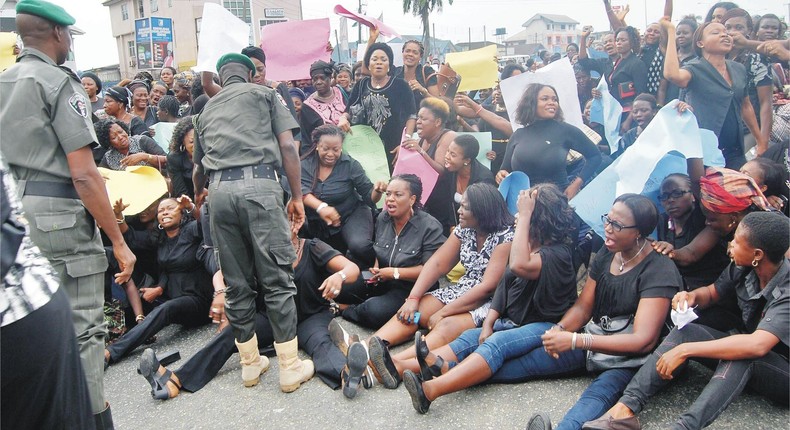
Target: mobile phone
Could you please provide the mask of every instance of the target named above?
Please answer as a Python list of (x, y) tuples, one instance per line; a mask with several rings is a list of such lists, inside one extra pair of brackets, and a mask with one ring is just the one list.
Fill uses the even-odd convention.
[(418, 324), (420, 319), (420, 315), (421, 315), (419, 311), (418, 311), (414, 313), (414, 315), (413, 324), (416, 325)]

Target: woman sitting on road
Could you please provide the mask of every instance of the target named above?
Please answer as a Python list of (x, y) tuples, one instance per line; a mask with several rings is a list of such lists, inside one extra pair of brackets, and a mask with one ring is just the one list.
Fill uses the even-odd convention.
[(142, 135), (130, 135), (128, 124), (113, 118), (109, 118), (97, 122), (94, 126), (99, 143), (106, 151), (103, 156), (99, 166), (113, 170), (125, 170), (127, 166), (143, 165), (160, 168), (166, 165), (167, 159), (165, 152), (156, 143), (152, 138)]
[(722, 332), (694, 322), (680, 329), (675, 328), (643, 365), (628, 385), (618, 403), (597, 420), (583, 424), (585, 429), (642, 429), (636, 414), (642, 411), (651, 397), (670, 384), (687, 366), (688, 360), (692, 359), (715, 369), (709, 382), (687, 411), (680, 416), (671, 429), (699, 429), (709, 426), (747, 386), (773, 401), (786, 406), (790, 389), (790, 366), (788, 362), (788, 346), (790, 342), (790, 303), (787, 298), (790, 281), (790, 261), (784, 256), (790, 245), (790, 230), (787, 218), (780, 214), (771, 212), (757, 212), (746, 215), (737, 228), (728, 253), (733, 261), (714, 284), (689, 292), (678, 293), (671, 302), (676, 310), (707, 307), (728, 298), (736, 300), (745, 329), (737, 334)]

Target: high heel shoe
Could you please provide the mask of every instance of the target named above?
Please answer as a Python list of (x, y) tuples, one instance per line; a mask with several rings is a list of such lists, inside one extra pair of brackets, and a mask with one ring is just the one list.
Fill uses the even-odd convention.
[(429, 349), (421, 333), (419, 331), (415, 333), (415, 344), (414, 342), (416, 358), (420, 367), (420, 375), (423, 381), (428, 381), (436, 377), (441, 376), (444, 363), (443, 357), (434, 354), (435, 356), (435, 360), (434, 364), (429, 366), (426, 361), (426, 358), (430, 353)]
[(179, 391), (181, 387), (174, 377), (172, 372), (165, 368), (165, 372), (161, 375), (157, 374), (160, 364), (153, 350), (149, 348), (144, 351), (141, 357), (138, 372), (148, 381), (151, 386), (151, 394), (153, 398), (163, 400), (171, 398), (170, 393), (167, 387), (167, 382), (172, 382)]

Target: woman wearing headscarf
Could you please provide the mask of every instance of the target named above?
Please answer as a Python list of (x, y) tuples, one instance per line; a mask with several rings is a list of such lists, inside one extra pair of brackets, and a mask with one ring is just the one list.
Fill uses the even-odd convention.
[(288, 94), (293, 105), (294, 109), (293, 113), (296, 120), (300, 122), (301, 116), (301, 112), (303, 104), (307, 96), (304, 91), (300, 88), (296, 87), (288, 88)]
[(142, 119), (129, 113), (128, 109), (131, 99), (131, 94), (127, 88), (118, 86), (113, 86), (105, 91), (104, 103), (103, 107), (106, 114), (111, 117), (123, 122), (130, 127), (130, 135), (134, 136), (139, 135), (148, 135), (148, 128)]
[[(346, 105), (340, 87), (331, 85), (334, 69), (333, 64), (319, 60), (313, 63), (310, 68), (310, 74), (315, 92), (305, 99), (302, 105), (300, 116), (300, 125), (304, 136), (312, 136), (312, 132), (318, 127), (325, 124), (337, 125), (346, 110)], [(302, 143), (301, 154), (308, 151), (311, 140), (305, 139)]]
[(142, 80), (134, 80), (126, 88), (131, 92), (132, 98), (131, 113), (135, 116), (143, 120), (146, 126), (150, 128), (151, 127), (158, 122), (157, 113), (157, 109), (153, 106), (149, 106), (149, 102), (150, 84)]
[(370, 72), (370, 77), (363, 77), (355, 85), (345, 114), (339, 119), (338, 126), (347, 133), (352, 125), (368, 125), (376, 131), (383, 141), (390, 170), (391, 173), (405, 127), (407, 136), (414, 132), (416, 121), (416, 107), (411, 89), (406, 82), (393, 76), (393, 51), (386, 43), (372, 43), (364, 56), (364, 63)]
[(102, 82), (98, 76), (91, 72), (84, 72), (81, 76), (81, 80), (83, 88), (88, 96), (91, 104), (92, 110), (94, 113), (104, 108), (103, 107), (104, 100), (98, 97), (102, 89)]

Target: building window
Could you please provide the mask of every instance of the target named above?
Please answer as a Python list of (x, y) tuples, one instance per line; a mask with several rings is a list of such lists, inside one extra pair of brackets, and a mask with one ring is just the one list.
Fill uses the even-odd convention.
[(150, 8), (151, 12), (157, 12), (158, 10), (158, 0), (150, 0)]
[(145, 17), (144, 6), (143, 0), (135, 0), (137, 1), (138, 17), (139, 18), (143, 18)]
[(572, 36), (567, 36), (567, 43), (569, 44), (574, 42), (574, 37)]
[(561, 24), (561, 30), (565, 30), (566, 29), (566, 25), (565, 24)]
[(172, 8), (173, 4), (173, 0), (168, 0), (168, 7), (171, 8)]
[(549, 24), (546, 25), (547, 29), (547, 30), (551, 30), (551, 25)]
[(249, 0), (223, 0), (223, 6), (234, 15), (246, 23), (251, 24), (250, 9), (250, 5)]
[(127, 43), (128, 47), (129, 63), (132, 66), (136, 65), (136, 49), (135, 42), (133, 41), (128, 41)]
[(263, 20), (259, 20), (259, 26), (262, 27), (266, 26), (266, 25), (284, 22), (287, 22), (287, 19), (261, 19)]
[(122, 20), (125, 21), (129, 19), (129, 15), (128, 4), (127, 5), (126, 3), (121, 5), (121, 10)]
[(202, 18), (197, 18), (195, 19), (196, 39), (196, 46), (200, 45), (199, 44), (200, 35), (202, 20)]
[(556, 40), (555, 44), (560, 45), (562, 43), (561, 40), (561, 36), (556, 36), (555, 39)]
[(550, 46), (552, 43), (552, 36), (548, 36), (547, 38), (547, 42)]

